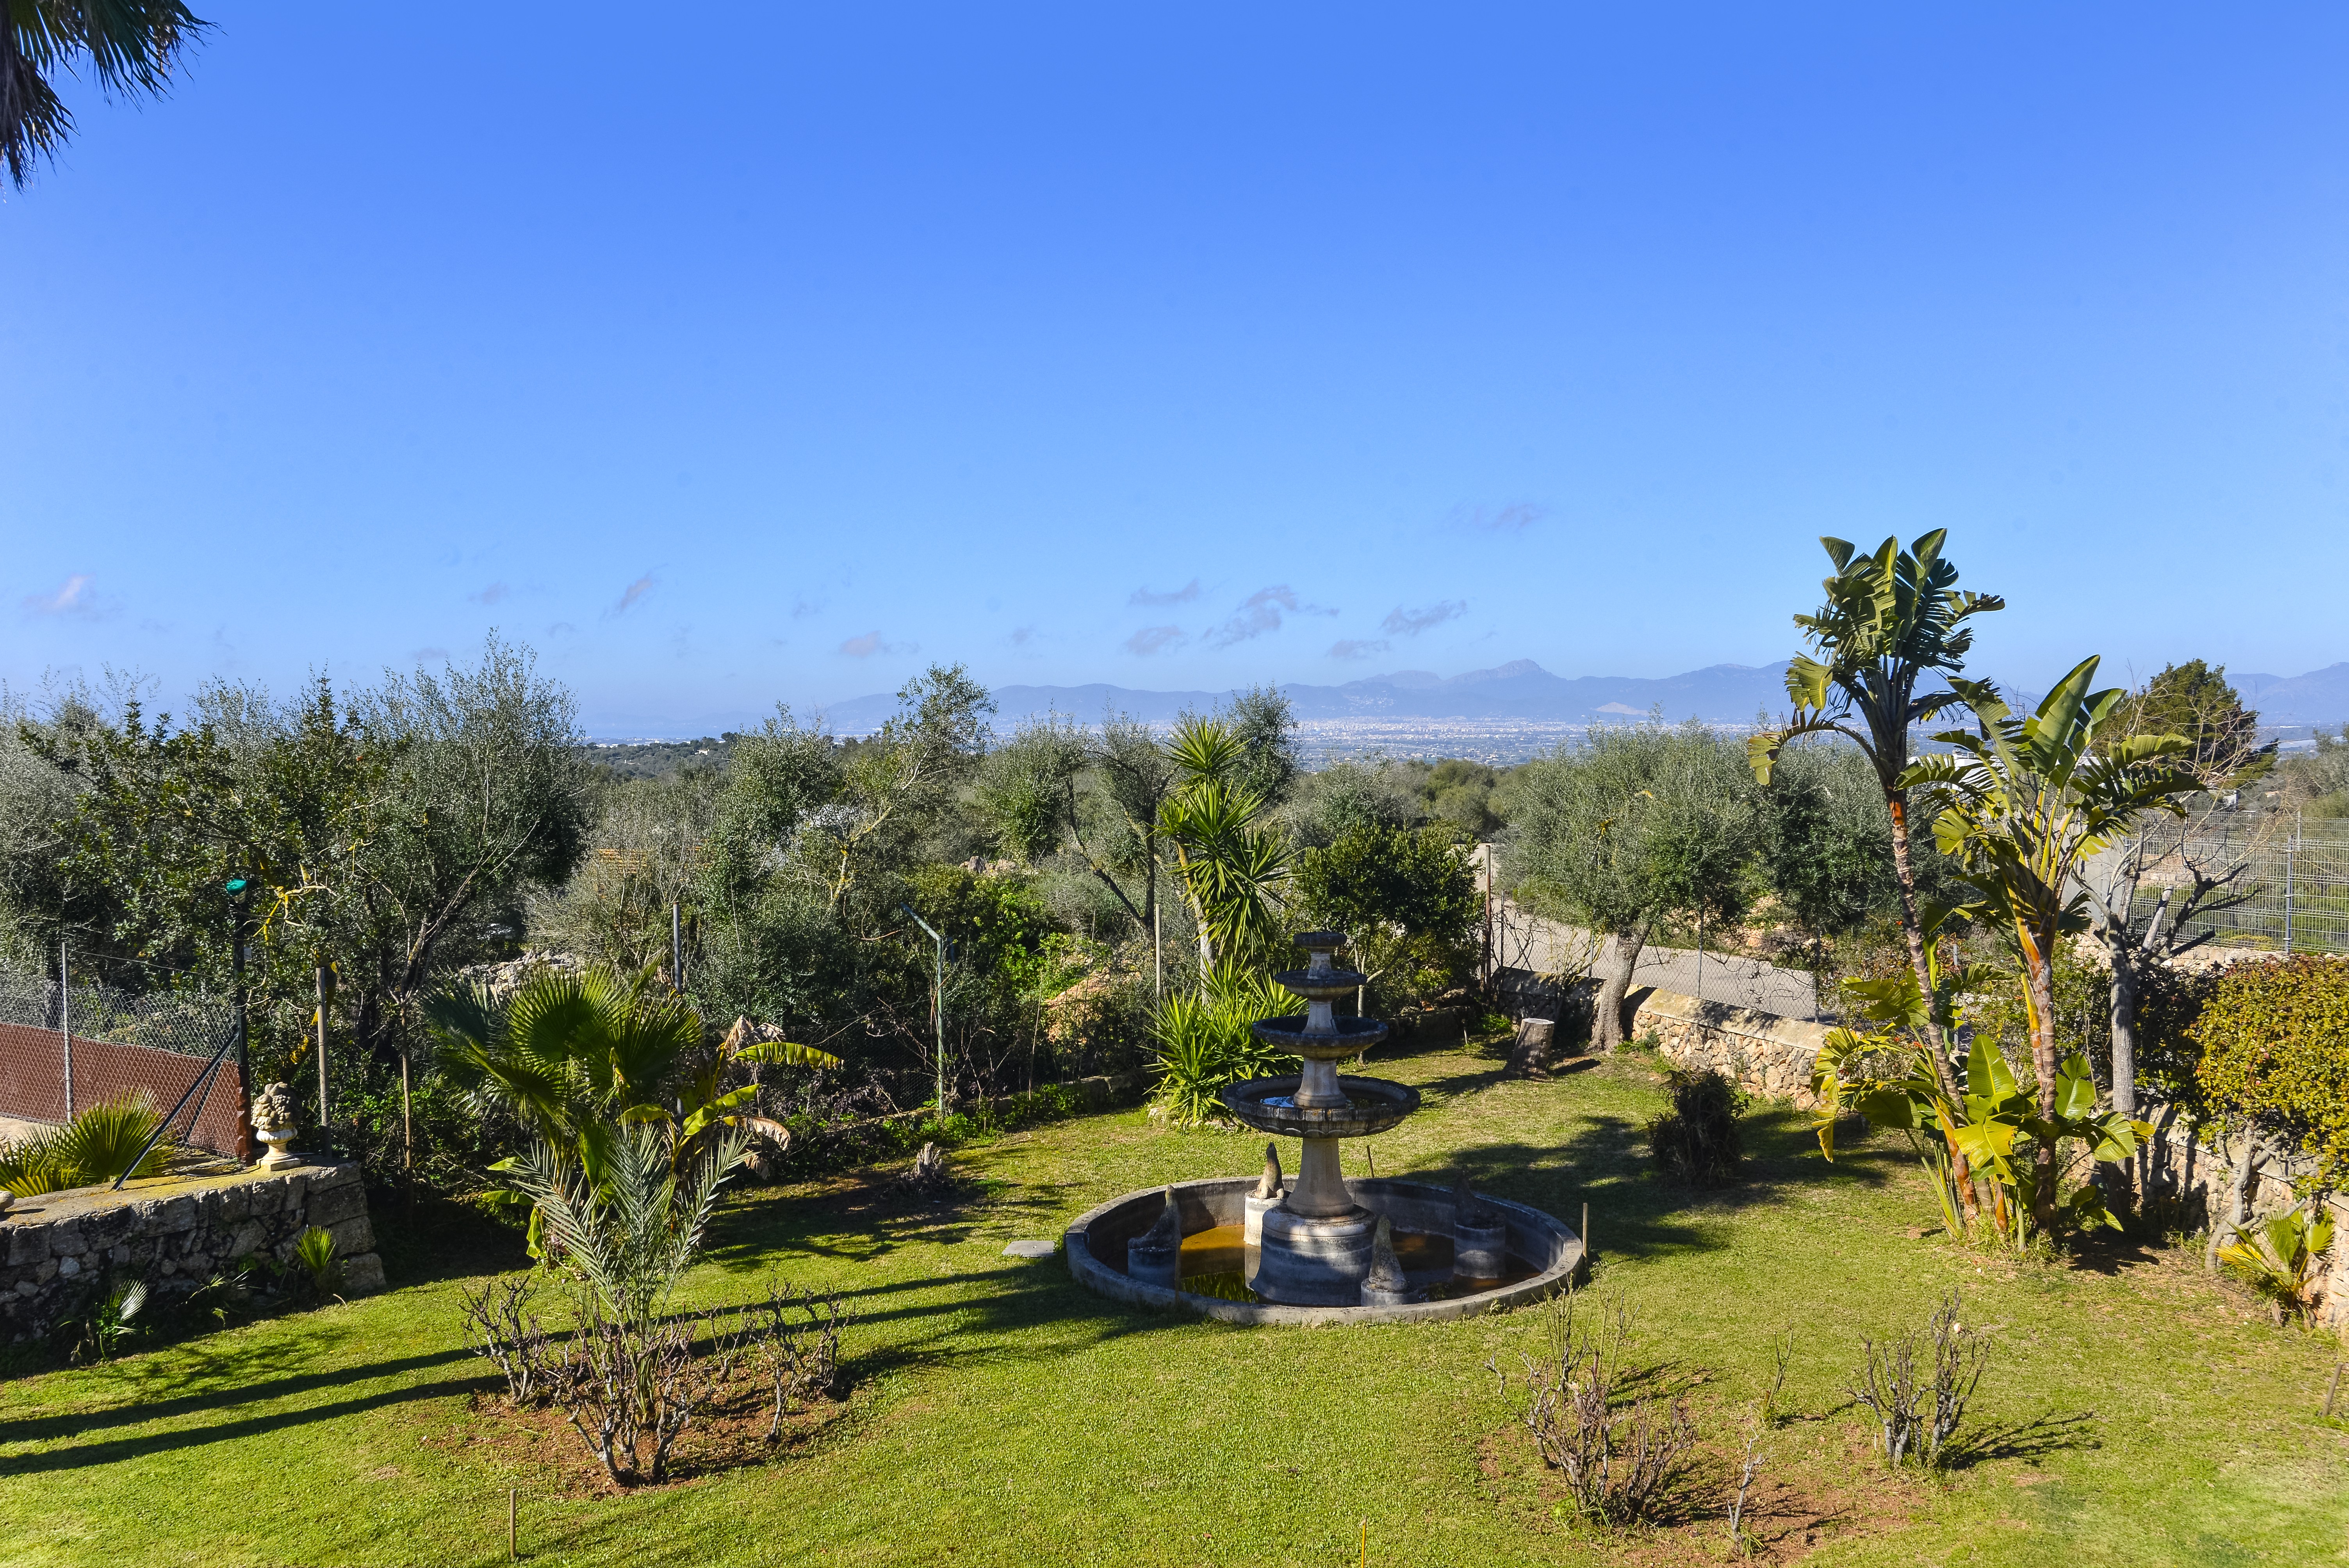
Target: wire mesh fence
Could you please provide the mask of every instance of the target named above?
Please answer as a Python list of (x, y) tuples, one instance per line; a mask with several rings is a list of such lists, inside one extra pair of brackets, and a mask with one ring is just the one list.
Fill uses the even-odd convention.
[(2130, 923), (2142, 932), (2157, 919), (2177, 920), (2198, 872), (2206, 878), (2235, 873), (2223, 906), (2194, 912), (2184, 917), (2184, 929), (2218, 945), (2284, 953), (2349, 953), (2349, 822), (2243, 813), (2186, 821), (2158, 820), (2107, 853), (2139, 857), (2143, 868), (2130, 901)]
[(136, 991), (78, 977), (62, 987), (55, 975), (16, 965), (0, 965), (0, 1022), (119, 1045), (132, 1045), (208, 1058), (232, 1036), (234, 1016), (226, 999), (198, 991), (167, 990)]
[(241, 1152), (243, 1087), (236, 1060), (212, 1061), (234, 1038), (234, 1013), (225, 999), (197, 990), (134, 990), (77, 975), (67, 983), (33, 967), (0, 965), (0, 1116), (40, 1122), (66, 1122), (93, 1105), (119, 1100), (141, 1101), (168, 1120), (172, 1140), (217, 1153)]

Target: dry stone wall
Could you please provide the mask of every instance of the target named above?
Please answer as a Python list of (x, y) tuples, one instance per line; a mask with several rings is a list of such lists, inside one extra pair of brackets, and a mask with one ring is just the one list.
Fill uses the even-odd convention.
[(347, 1295), (372, 1292), (385, 1285), (358, 1166), (352, 1162), (321, 1161), (275, 1171), (254, 1170), (145, 1181), (119, 1192), (98, 1187), (18, 1200), (0, 1220), (0, 1333), (16, 1341), (45, 1333), (59, 1315), (70, 1311), (101, 1276), (141, 1278), (156, 1292), (188, 1292), (249, 1255), (283, 1264), (291, 1259), (295, 1239), (310, 1225), (324, 1227), (334, 1236), (345, 1265)]
[(1816, 1104), (1810, 1091), (1810, 1078), (1829, 1026), (1700, 999), (1677, 993), (1651, 989), (1631, 995), (1636, 1006), (1630, 1030), (1633, 1038), (1653, 1037), (1662, 1056), (1691, 1070), (1715, 1069), (1750, 1093), (1788, 1100), (1803, 1109)]

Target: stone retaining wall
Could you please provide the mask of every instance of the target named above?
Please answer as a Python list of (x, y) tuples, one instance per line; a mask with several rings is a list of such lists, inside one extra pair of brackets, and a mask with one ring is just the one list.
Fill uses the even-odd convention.
[(1672, 992), (1647, 989), (1633, 991), (1630, 999), (1635, 1006), (1630, 1034), (1634, 1039), (1653, 1036), (1662, 1055), (1690, 1070), (1715, 1069), (1750, 1093), (1785, 1099), (1806, 1110), (1816, 1104), (1808, 1084), (1829, 1026), (1707, 1001)]
[(71, 1311), (99, 1278), (142, 1278), (157, 1292), (188, 1292), (248, 1255), (283, 1264), (291, 1259), (295, 1239), (311, 1224), (333, 1233), (344, 1262), (347, 1295), (378, 1291), (385, 1284), (357, 1164), (322, 1160), (296, 1167), (141, 1180), (117, 1192), (102, 1186), (19, 1200), (0, 1220), (0, 1330), (19, 1340), (44, 1333), (60, 1314)]

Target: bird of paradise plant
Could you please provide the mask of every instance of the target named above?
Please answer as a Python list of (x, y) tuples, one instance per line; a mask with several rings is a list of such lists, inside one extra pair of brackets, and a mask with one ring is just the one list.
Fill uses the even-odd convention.
[[(1874, 1126), (1904, 1132), (1934, 1188), (1950, 1233), (1963, 1239), (1971, 1233), (1955, 1166), (1958, 1159), (1990, 1190), (1990, 1202), (1977, 1220), (2005, 1244), (2019, 1247), (2054, 1215), (2055, 1202), (2039, 1203), (2043, 1185), (2061, 1165), (2054, 1154), (2066, 1139), (2084, 1143), (2094, 1161), (2120, 1163), (2133, 1157), (2139, 1138), (2151, 1136), (2151, 1125), (2097, 1109), (2099, 1097), (2085, 1057), (2075, 1052), (2061, 1060), (2052, 1115), (2042, 1115), (2033, 1094), (2025, 1093), (1993, 1042), (1980, 1034), (1971, 1042), (1961, 1092), (1948, 1094), (1922, 1034), (1936, 1007), (1946, 1017), (1957, 995), (1995, 983), (1996, 970), (1974, 965), (1945, 974), (1929, 948), (1929, 974), (1936, 984), (1936, 1003), (1929, 1006), (1910, 974), (1848, 985), (1871, 1032), (1840, 1028), (1829, 1032), (1814, 1069), (1815, 1126), (1824, 1153), (1832, 1161), (1837, 1124), (1854, 1109)], [(2084, 1182), (2062, 1203), (2077, 1223), (2119, 1227), (2095, 1182)], [(1947, 912), (1928, 909), (1929, 934), (1947, 917)]]
[[(2022, 960), (2040, 1121), (2064, 1120), (2073, 1080), (2055, 1044), (2053, 967), (2058, 941), (2086, 929), (2086, 894), (2080, 879), (2086, 861), (2147, 811), (2182, 812), (2179, 799), (2200, 787), (2182, 762), (2192, 743), (2175, 734), (2112, 737), (2105, 726), (2127, 695), (2119, 689), (2089, 691), (2099, 660), (2092, 655), (2065, 675), (2031, 715), (2015, 715), (1990, 684), (1952, 678), (1951, 686), (1977, 717), (1976, 729), (1945, 731), (1932, 738), (1952, 750), (1914, 762), (1900, 778), (1936, 808), (1935, 841), (1979, 897), (1957, 911), (2010, 939)], [(2031, 1198), (2036, 1226), (2049, 1230), (2055, 1220), (2055, 1140), (2035, 1140)]]

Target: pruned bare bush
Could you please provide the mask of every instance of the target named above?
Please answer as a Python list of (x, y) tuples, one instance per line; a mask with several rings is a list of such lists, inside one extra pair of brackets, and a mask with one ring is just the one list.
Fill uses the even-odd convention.
[(715, 1367), (695, 1354), (689, 1319), (632, 1328), (608, 1316), (595, 1294), (582, 1293), (577, 1328), (548, 1367), (550, 1396), (615, 1482), (623, 1486), (665, 1480), (674, 1443), (691, 1423), (695, 1410), (716, 1392)]
[(1733, 1546), (1743, 1554), (1751, 1556), (1755, 1544), (1744, 1530), (1748, 1499), (1754, 1480), (1762, 1468), (1762, 1444), (1769, 1424), (1765, 1411), (1757, 1409), (1750, 1421), (1739, 1476), (1728, 1510), (1728, 1532)]
[(1991, 1340), (1962, 1326), (1961, 1296), (1953, 1289), (1933, 1313), (1924, 1332), (1905, 1334), (1880, 1344), (1863, 1337), (1864, 1362), (1848, 1387), (1854, 1399), (1872, 1413), (1878, 1426), (1879, 1445), (1889, 1465), (1897, 1466), (1911, 1456), (1929, 1468), (1940, 1465), (1943, 1450), (1959, 1428), (1991, 1354)]
[(823, 1295), (770, 1284), (767, 1299), (747, 1309), (757, 1357), (771, 1380), (772, 1414), (767, 1440), (780, 1441), (784, 1418), (792, 1402), (812, 1397), (838, 1398), (846, 1389), (839, 1352), (840, 1336), (852, 1319), (843, 1309), (836, 1293)]
[(523, 1274), (491, 1280), (460, 1292), (466, 1342), (471, 1352), (490, 1361), (504, 1377), (511, 1403), (519, 1408), (544, 1401), (547, 1337), (536, 1314), (529, 1310), (535, 1285), (531, 1275)]
[[(1619, 1298), (1583, 1308), (1571, 1289), (1548, 1309), (1547, 1355), (1523, 1357), (1524, 1420), (1545, 1462), (1559, 1470), (1578, 1513), (1593, 1521), (1615, 1526), (1656, 1517), (1684, 1476), (1693, 1457), (1698, 1433), (1684, 1399), (1655, 1398), (1638, 1392), (1647, 1380), (1647, 1370), (1634, 1366), (1628, 1353), (1632, 1331), (1630, 1309)], [(1510, 1377), (1487, 1360), (1506, 1396)]]

